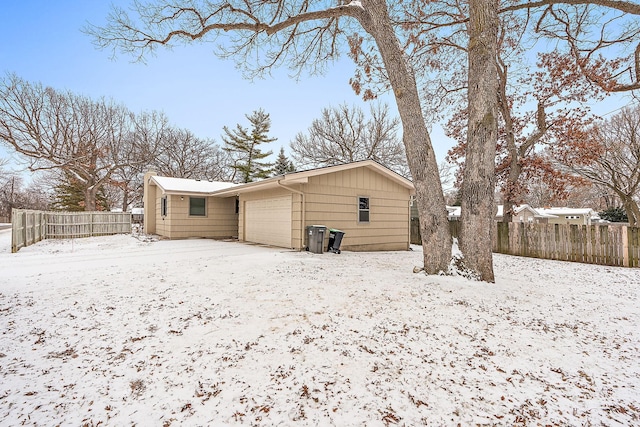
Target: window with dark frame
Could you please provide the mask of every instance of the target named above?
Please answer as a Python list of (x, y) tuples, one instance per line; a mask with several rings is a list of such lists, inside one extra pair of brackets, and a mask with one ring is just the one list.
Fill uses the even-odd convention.
[(200, 197), (189, 197), (189, 216), (206, 216), (206, 198)]
[(369, 197), (358, 197), (358, 222), (364, 223), (368, 223), (370, 220), (370, 212)]
[(167, 197), (165, 196), (161, 198), (161, 216), (167, 216)]

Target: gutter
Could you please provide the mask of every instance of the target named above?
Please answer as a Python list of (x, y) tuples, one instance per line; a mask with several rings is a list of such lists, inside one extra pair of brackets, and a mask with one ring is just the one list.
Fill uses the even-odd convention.
[(305, 194), (301, 191), (297, 190), (287, 186), (281, 183), (282, 179), (278, 179), (276, 182), (278, 186), (282, 188), (291, 192), (299, 194), (301, 197), (301, 205), (302, 210), (301, 212), (300, 239), (301, 237), (300, 246), (300, 250), (302, 250), (304, 245), (305, 229), (306, 204)]

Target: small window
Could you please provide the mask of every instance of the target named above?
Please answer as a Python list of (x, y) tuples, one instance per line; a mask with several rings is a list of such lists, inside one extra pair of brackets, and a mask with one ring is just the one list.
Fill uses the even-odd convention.
[(189, 216), (206, 216), (206, 199), (199, 197), (190, 197), (189, 204)]
[(358, 222), (368, 223), (370, 219), (370, 212), (369, 197), (358, 197)]
[(237, 197), (235, 200), (235, 213), (238, 214), (239, 212), (239, 200)]
[(165, 217), (166, 215), (167, 217), (167, 197), (165, 196), (161, 198), (161, 216)]

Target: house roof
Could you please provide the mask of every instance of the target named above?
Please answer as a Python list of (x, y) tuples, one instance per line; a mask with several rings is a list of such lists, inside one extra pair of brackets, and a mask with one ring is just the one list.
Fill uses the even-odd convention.
[(461, 215), (461, 207), (459, 206), (448, 206), (447, 204), (446, 208), (448, 213), (449, 218), (459, 218)]
[[(526, 210), (530, 212), (534, 217), (543, 218), (551, 218), (556, 216), (551, 214), (541, 213), (540, 210), (533, 208), (527, 204), (521, 204), (523, 205), (514, 206), (513, 210), (515, 215), (517, 215), (521, 212)], [(504, 217), (504, 209), (503, 205), (497, 205), (497, 212), (496, 217)]]
[(590, 208), (578, 208), (556, 207), (549, 208), (538, 208), (536, 209), (539, 213), (547, 215), (557, 216), (568, 215), (587, 215), (590, 217), (596, 216), (596, 212)]
[(187, 194), (207, 195), (213, 192), (236, 186), (237, 184), (215, 181), (205, 181), (190, 179), (167, 177), (153, 176), (149, 179), (154, 182), (161, 189), (164, 194)]
[(243, 184), (238, 185), (232, 188), (222, 189), (214, 192), (213, 195), (220, 196), (227, 196), (271, 188), (275, 188), (292, 184), (302, 184), (307, 183), (309, 178), (326, 174), (363, 167), (373, 170), (381, 174), (404, 187), (414, 192), (414, 187), (411, 181), (405, 178), (382, 165), (372, 160), (364, 160), (335, 166), (331, 166), (286, 174), (270, 178), (260, 181)]

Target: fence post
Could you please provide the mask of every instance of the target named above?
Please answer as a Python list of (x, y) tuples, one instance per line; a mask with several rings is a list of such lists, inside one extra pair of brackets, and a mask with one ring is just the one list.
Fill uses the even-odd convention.
[(623, 262), (623, 266), (628, 267), (630, 266), (629, 248), (629, 244), (628, 227), (623, 225), (622, 230), (622, 243), (623, 247), (622, 250)]
[(25, 211), (22, 212), (23, 217), (22, 222), (23, 225), (22, 230), (22, 239), (25, 246), (27, 245), (27, 212)]
[(18, 247), (17, 249), (17, 231), (16, 227), (17, 223), (17, 218), (18, 212), (14, 209), (12, 209), (11, 214), (12, 233), (11, 250), (12, 253), (16, 253), (19, 249)]

